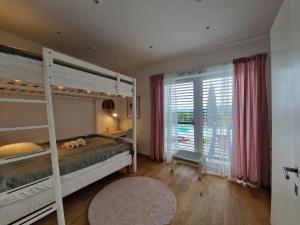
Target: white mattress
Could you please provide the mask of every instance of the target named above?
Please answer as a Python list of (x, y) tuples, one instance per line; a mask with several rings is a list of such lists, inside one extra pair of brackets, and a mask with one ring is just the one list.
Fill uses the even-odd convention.
[[(0, 225), (6, 224), (10, 223), (39, 209), (53, 202), (54, 202), (53, 183), (54, 181), (50, 179), (14, 192), (6, 195), (0, 195)], [(62, 181), (62, 191), (64, 197), (98, 180), (124, 167), (132, 164), (132, 156), (129, 151), (111, 157), (107, 160), (86, 168), (65, 175), (61, 177)]]

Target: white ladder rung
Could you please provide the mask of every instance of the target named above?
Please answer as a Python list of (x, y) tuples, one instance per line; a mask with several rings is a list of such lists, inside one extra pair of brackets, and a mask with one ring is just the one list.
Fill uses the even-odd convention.
[(37, 211), (14, 223), (11, 224), (15, 225), (27, 225), (31, 224), (44, 217), (57, 210), (57, 206), (56, 203), (53, 203)]
[(42, 151), (35, 153), (23, 155), (16, 156), (2, 159), (0, 159), (0, 165), (1, 165), (14, 162), (23, 160), (36, 157), (41, 156), (48, 154), (52, 153), (51, 152), (51, 150), (45, 150), (47, 151)]
[(4, 102), (19, 103), (28, 103), (41, 104), (45, 104), (46, 102), (46, 100), (40, 100), (28, 99), (24, 99), (8, 98), (0, 98), (0, 102)]
[(38, 125), (34, 126), (30, 126), (16, 127), (0, 128), (0, 132), (16, 131), (25, 130), (34, 129), (38, 129), (47, 128), (50, 126), (46, 125)]

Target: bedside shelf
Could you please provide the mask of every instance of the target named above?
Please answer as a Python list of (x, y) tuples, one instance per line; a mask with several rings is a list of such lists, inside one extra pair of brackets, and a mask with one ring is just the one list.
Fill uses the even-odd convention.
[(99, 133), (105, 135), (109, 135), (119, 137), (125, 137), (127, 133), (127, 130), (114, 130), (112, 131)]

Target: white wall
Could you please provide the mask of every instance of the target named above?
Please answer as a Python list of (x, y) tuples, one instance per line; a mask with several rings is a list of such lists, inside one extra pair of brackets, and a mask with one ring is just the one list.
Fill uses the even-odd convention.
[[(270, 44), (268, 36), (265, 36), (239, 43), (233, 44), (229, 46), (204, 52), (194, 52), (186, 54), (167, 60), (159, 62), (128, 72), (130, 74), (137, 78), (137, 95), (141, 96), (141, 119), (138, 120), (138, 137), (139, 153), (149, 155), (150, 153), (150, 147), (151, 113), (149, 76), (155, 74), (162, 73), (181, 72), (192, 71), (203, 67), (215, 65), (228, 62), (232, 62), (233, 59), (252, 55), (259, 53), (267, 52), (270, 53)], [(268, 88), (270, 91), (270, 55), (269, 55), (267, 67), (268, 81)]]
[[(102, 103), (104, 99), (102, 100), (98, 100), (97, 117), (98, 115), (98, 126), (97, 132), (102, 133), (102, 132), (106, 132), (107, 130), (112, 131), (117, 129), (117, 121), (107, 114), (102, 110)], [(125, 98), (114, 98), (113, 100), (115, 103), (115, 107), (116, 107), (115, 111), (118, 115), (120, 120), (120, 129), (127, 130), (132, 127), (131, 119), (127, 119), (127, 99)]]
[[(92, 100), (83, 100), (67, 98), (53, 98), (54, 112), (57, 138), (59, 139), (88, 134), (95, 133), (95, 123), (94, 104)], [(0, 121), (1, 127), (25, 126), (32, 125), (47, 124), (46, 109), (45, 105), (41, 104), (32, 104), (10, 103), (0, 103)], [(0, 141), (11, 142), (21, 141), (40, 142), (48, 141), (48, 129), (41, 129), (37, 130), (32, 130), (0, 133)], [(10, 95), (4, 97), (9, 97), (30, 98), (26, 96), (14, 96)]]

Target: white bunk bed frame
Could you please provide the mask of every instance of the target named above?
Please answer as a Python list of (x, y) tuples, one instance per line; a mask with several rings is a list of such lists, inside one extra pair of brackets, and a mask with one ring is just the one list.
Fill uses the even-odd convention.
[[(42, 125), (34, 125), (23, 127), (18, 127), (0, 128), (0, 132), (48, 128), (49, 132), (50, 149), (46, 151), (28, 155), (0, 160), (0, 165), (43, 155), (51, 154), (53, 176), (51, 176), (15, 189), (0, 193), (0, 224), (30, 224), (57, 210), (58, 225), (64, 225), (65, 223), (62, 198), (126, 166), (132, 165), (133, 172), (137, 172), (136, 129), (136, 80), (132, 78), (74, 58), (60, 53), (47, 48), (43, 48), (43, 60), (41, 61), (23, 55), (11, 54), (0, 52), (0, 78), (11, 80), (20, 80), (44, 86), (44, 90), (39, 86), (29, 87), (12, 84), (0, 85), (0, 92), (4, 93), (18, 90), (25, 91), (29, 89), (28, 94), (44, 94), (45, 100), (7, 98), (0, 98), (0, 102), (39, 104), (46, 104), (48, 124)], [(110, 95), (132, 97), (133, 101), (132, 124), (133, 132), (132, 139), (124, 138), (123, 140), (132, 144), (133, 148), (133, 157), (127, 152), (119, 154), (105, 161), (67, 175), (60, 176), (57, 152), (55, 126), (52, 101), (53, 95), (64, 95), (78, 97), (100, 98), (105, 92)], [(60, 85), (67, 88), (80, 89), (80, 92), (66, 92), (59, 90), (52, 90), (52, 88)], [(53, 193), (55, 196), (55, 201), (53, 204)], [(82, 90), (88, 90), (88, 92), (82, 92)], [(29, 195), (24, 197), (25, 192)]]

